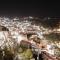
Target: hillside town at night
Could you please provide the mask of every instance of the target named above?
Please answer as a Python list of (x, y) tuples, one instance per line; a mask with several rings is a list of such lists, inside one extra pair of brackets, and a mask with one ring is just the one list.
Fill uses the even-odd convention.
[(34, 17), (30, 16), (26, 17), (25, 16), (23, 17), (0, 17), (0, 59), (3, 60), (60, 60), (60, 19), (58, 18), (42, 17)]

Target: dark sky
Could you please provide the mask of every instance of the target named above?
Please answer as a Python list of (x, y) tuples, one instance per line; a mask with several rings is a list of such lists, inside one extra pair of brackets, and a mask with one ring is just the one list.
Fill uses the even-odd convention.
[(60, 3), (56, 2), (46, 2), (32, 1), (7, 1), (9, 2), (5, 1), (4, 2), (0, 2), (0, 15), (11, 15), (24, 16), (32, 15), (33, 16), (60, 16)]

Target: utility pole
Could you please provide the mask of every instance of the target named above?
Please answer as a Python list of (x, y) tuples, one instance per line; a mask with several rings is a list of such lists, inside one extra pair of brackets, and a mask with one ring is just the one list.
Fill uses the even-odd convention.
[(42, 49), (38, 48), (38, 53), (37, 60), (40, 60), (39, 55), (40, 53), (41, 55), (41, 50)]
[(39, 60), (39, 47), (38, 49), (38, 53), (37, 60)]

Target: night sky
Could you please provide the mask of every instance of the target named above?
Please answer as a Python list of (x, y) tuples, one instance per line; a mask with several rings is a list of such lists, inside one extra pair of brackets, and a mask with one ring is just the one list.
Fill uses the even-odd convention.
[(0, 2), (0, 15), (8, 15), (6, 16), (10, 15), (14, 16), (12, 15), (21, 16), (30, 16), (28, 15), (35, 16), (60, 16), (60, 4), (57, 2), (46, 2), (32, 1), (19, 1), (15, 0), (17, 1), (6, 1)]

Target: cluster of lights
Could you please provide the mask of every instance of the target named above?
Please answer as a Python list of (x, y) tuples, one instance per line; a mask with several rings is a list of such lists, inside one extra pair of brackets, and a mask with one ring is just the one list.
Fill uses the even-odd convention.
[[(13, 35), (12, 36), (13, 36), (13, 38), (16, 38), (17, 37), (18, 40), (17, 41), (19, 42), (19, 40), (21, 40), (23, 38), (21, 34), (18, 33), (23, 32), (24, 33), (24, 32), (28, 32), (28, 29), (32, 29), (32, 30), (35, 29), (37, 34), (39, 35), (40, 38), (42, 34), (38, 34), (38, 33), (40, 33), (40, 32), (38, 32), (40, 29), (39, 26), (37, 26), (35, 24), (33, 26), (30, 21), (27, 20), (21, 21), (19, 19), (15, 18), (14, 19), (5, 18), (4, 16), (3, 18), (0, 18), (0, 22), (2, 26), (4, 26), (8, 28), (10, 32), (13, 33)], [(14, 37), (13, 35), (15, 35)], [(32, 18), (32, 17), (29, 17)], [(15, 33), (17, 33), (15, 34)], [(17, 21), (18, 20), (18, 21)], [(19, 22), (20, 21), (20, 22)], [(42, 32), (41, 32), (42, 33)], [(5, 40), (5, 39), (4, 40)]]

